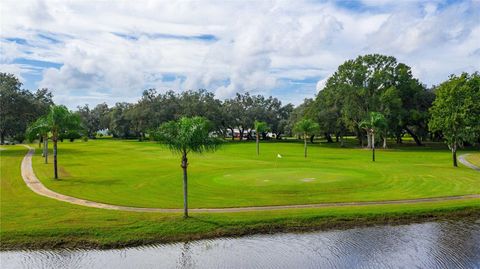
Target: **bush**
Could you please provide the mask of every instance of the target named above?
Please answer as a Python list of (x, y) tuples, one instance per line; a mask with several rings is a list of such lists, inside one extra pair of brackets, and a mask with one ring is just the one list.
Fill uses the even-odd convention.
[(13, 137), (13, 141), (18, 141), (16, 142), (22, 143), (25, 139), (26, 138), (24, 134), (18, 134)]
[(72, 131), (62, 134), (58, 137), (61, 139), (59, 140), (63, 142), (64, 139), (69, 139), (70, 142), (74, 142), (75, 139), (78, 139), (82, 137), (78, 132), (74, 131)]

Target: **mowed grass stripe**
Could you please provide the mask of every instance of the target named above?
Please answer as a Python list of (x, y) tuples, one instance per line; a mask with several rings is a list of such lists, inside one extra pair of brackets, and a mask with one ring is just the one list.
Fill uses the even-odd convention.
[[(480, 189), (480, 177), (477, 172), (463, 166), (456, 168), (451, 167), (449, 151), (429, 148), (404, 147), (397, 149), (377, 150), (377, 162), (371, 163), (369, 150), (354, 148), (338, 148), (328, 144), (314, 144), (309, 147), (309, 157), (305, 160), (301, 143), (261, 143), (261, 156), (255, 156), (255, 143), (246, 142), (242, 143), (226, 143), (215, 153), (191, 154), (189, 160), (189, 200), (191, 208), (258, 206), (335, 202), (396, 200), (461, 195), (478, 193)], [(44, 165), (38, 150), (34, 160), (34, 168), (37, 175), (48, 188), (63, 194), (94, 201), (127, 206), (167, 208), (180, 208), (182, 204), (182, 183), (179, 156), (173, 154), (158, 143), (114, 140), (91, 140), (87, 142), (64, 142), (59, 145), (60, 181), (52, 180), (52, 164)], [(281, 154), (283, 158), (277, 158), (277, 154)]]

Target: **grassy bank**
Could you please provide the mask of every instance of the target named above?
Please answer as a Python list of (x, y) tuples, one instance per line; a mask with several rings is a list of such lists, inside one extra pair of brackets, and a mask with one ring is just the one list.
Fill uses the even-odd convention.
[(316, 209), (305, 209), (278, 211), (218, 214), (193, 214), (192, 218), (185, 220), (178, 214), (145, 213), (123, 212), (89, 208), (72, 205), (36, 195), (27, 188), (20, 176), (20, 162), (27, 150), (20, 146), (7, 146), (1, 153), (1, 182), (0, 233), (1, 249), (6, 249), (76, 247), (86, 248), (90, 247), (103, 248), (129, 246), (144, 244), (223, 236), (228, 236), (285, 231), (300, 231), (322, 229), (336, 229), (364, 225), (390, 223), (401, 223), (436, 219), (466, 217), (478, 218), (480, 214), (480, 201), (476, 199), (406, 205), (363, 206)]

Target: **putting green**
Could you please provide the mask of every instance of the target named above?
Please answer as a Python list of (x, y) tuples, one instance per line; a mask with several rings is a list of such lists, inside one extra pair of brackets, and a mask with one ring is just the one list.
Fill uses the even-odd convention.
[(322, 187), (328, 187), (328, 185), (338, 184), (342, 182), (351, 181), (353, 182), (352, 189), (361, 182), (365, 175), (357, 171), (349, 171), (348, 176), (344, 172), (328, 168), (300, 168), (296, 169), (288, 168), (270, 168), (266, 169), (259, 169), (231, 172), (212, 179), (216, 184), (227, 185), (234, 185), (246, 187), (263, 187), (270, 188), (278, 185), (310, 188), (314, 185), (327, 185)]
[[(189, 158), (189, 201), (192, 208), (282, 205), (333, 202), (397, 200), (462, 195), (480, 193), (480, 176), (478, 172), (466, 167), (452, 168), (450, 152), (441, 145), (436, 148), (405, 147), (394, 149), (377, 151), (377, 162), (371, 162), (371, 151), (355, 148), (340, 148), (327, 144), (316, 144), (309, 147), (309, 157), (304, 159), (302, 143), (262, 143), (259, 158), (255, 154), (255, 143), (246, 142), (242, 143), (227, 143), (216, 152), (199, 155), (193, 153)], [(165, 208), (180, 208), (182, 204), (182, 174), (179, 158), (159, 144), (147, 142), (108, 140), (92, 140), (88, 142), (66, 142), (59, 144), (60, 181), (52, 180), (52, 164), (44, 164), (38, 150), (34, 160), (34, 169), (40, 180), (49, 188), (60, 193), (89, 200), (118, 205)], [(276, 158), (279, 153), (283, 158)]]

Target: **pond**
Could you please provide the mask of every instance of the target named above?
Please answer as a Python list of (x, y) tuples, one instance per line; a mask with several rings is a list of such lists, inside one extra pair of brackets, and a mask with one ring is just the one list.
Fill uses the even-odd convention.
[(394, 267), (413, 268), (480, 268), (480, 220), (456, 220), (392, 226), (381, 226), (307, 233), (292, 233), (268, 235), (260, 235), (237, 238), (225, 238), (130, 248), (110, 250), (60, 250), (38, 251), (9, 251), (0, 253), (1, 268), (134, 268), (389, 268)]

